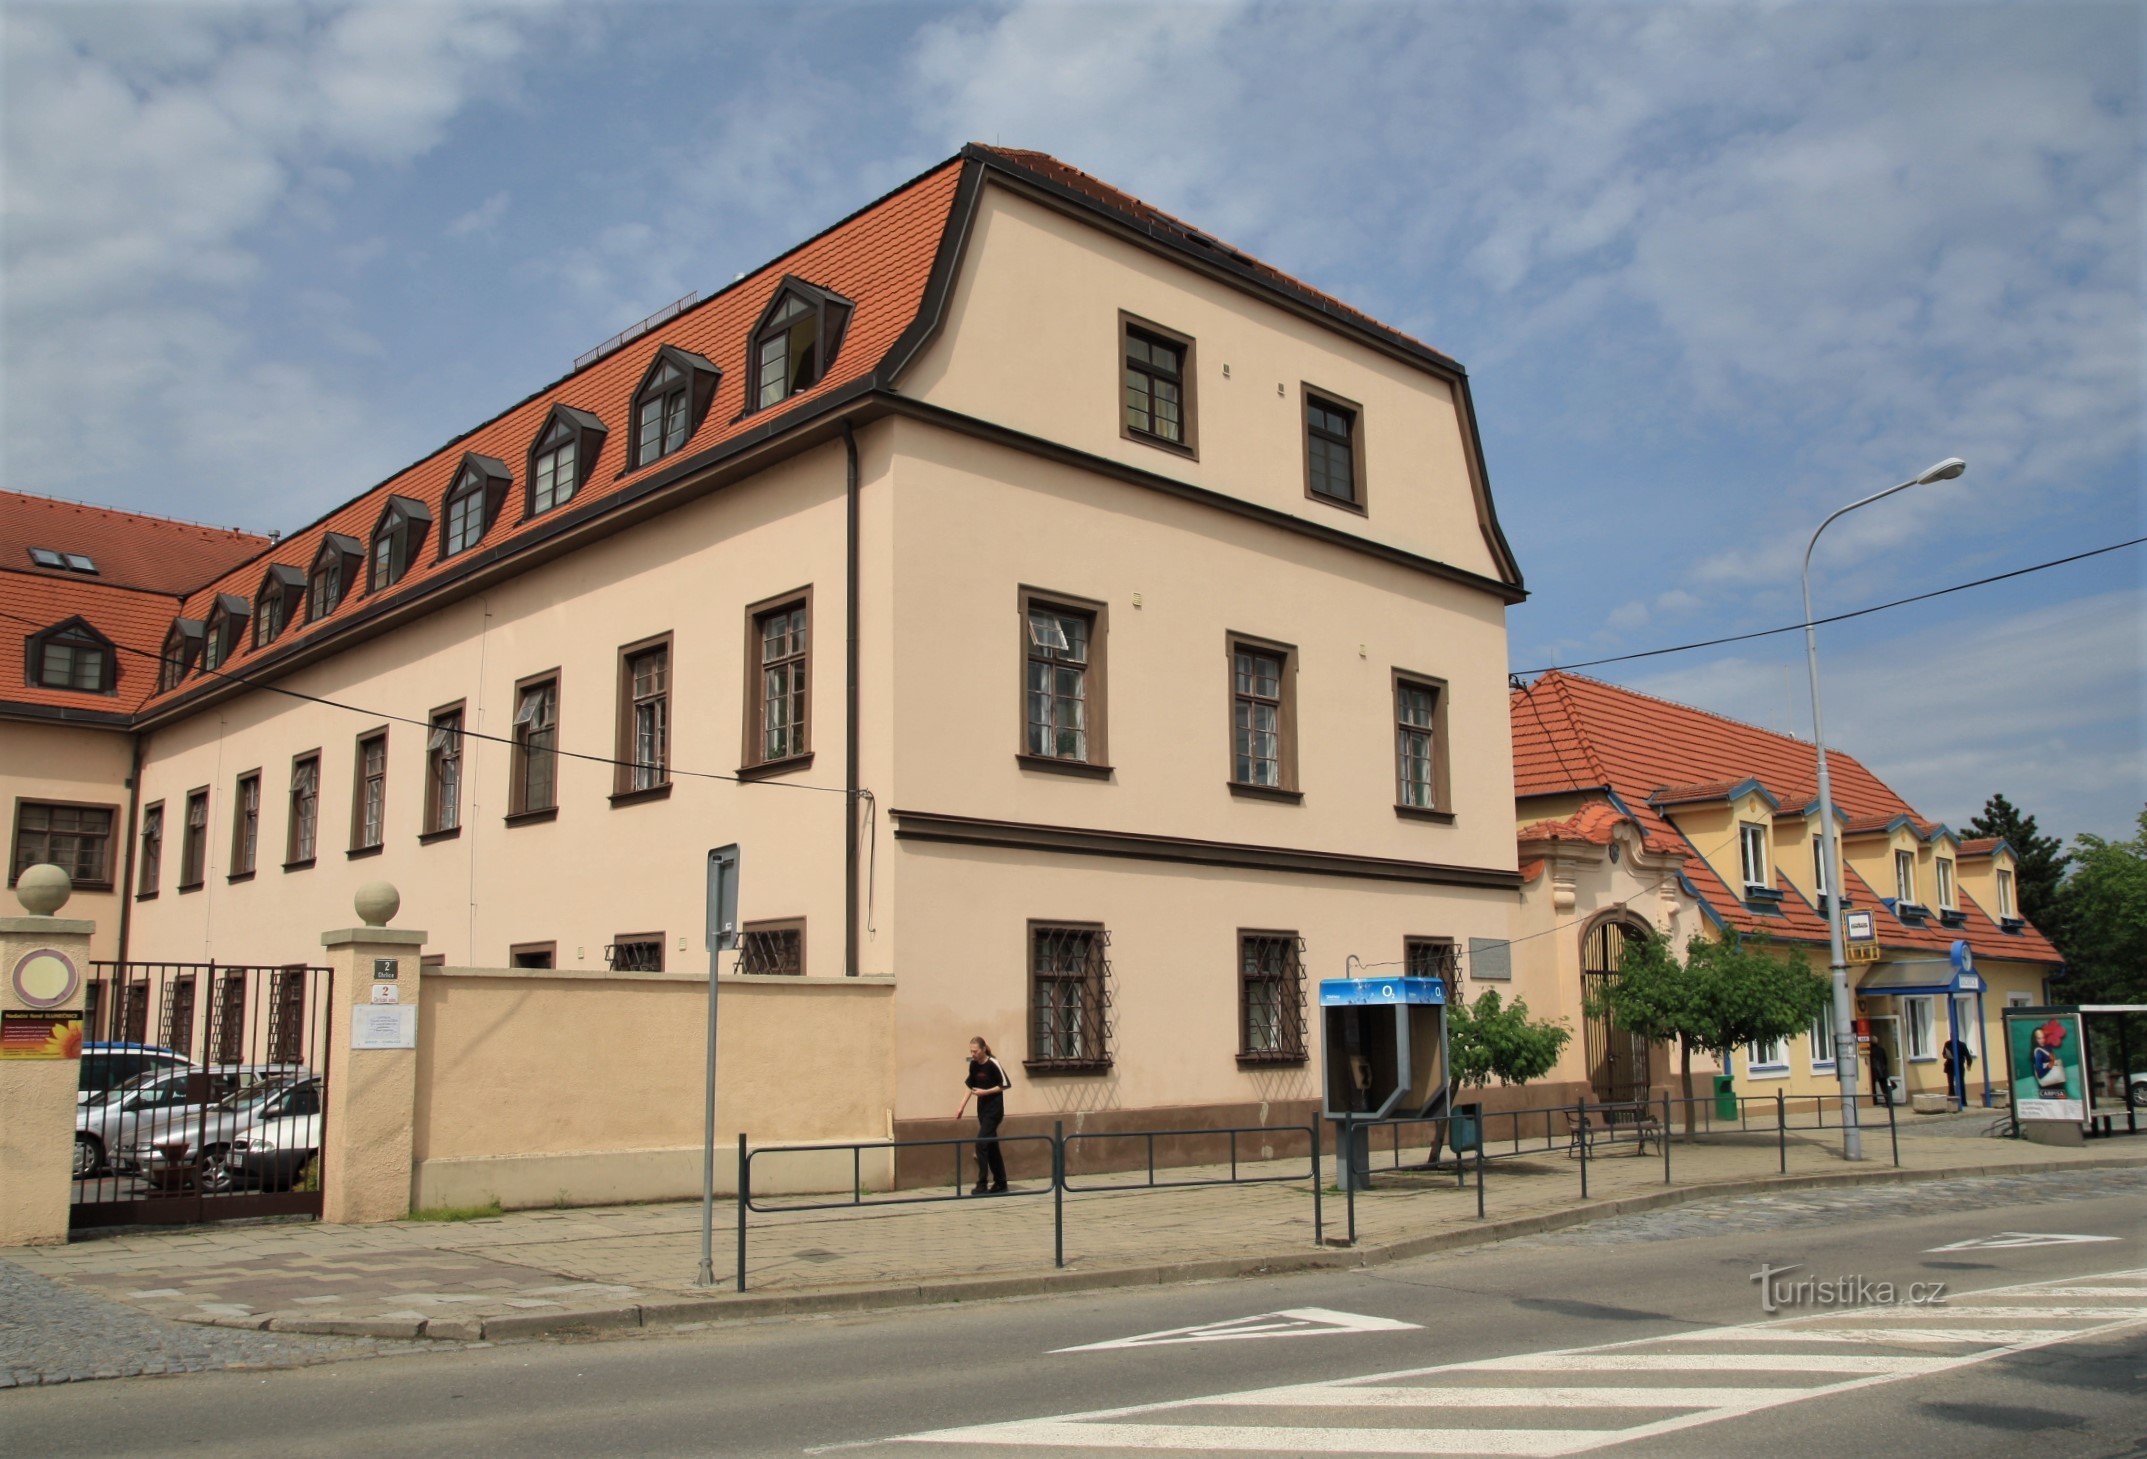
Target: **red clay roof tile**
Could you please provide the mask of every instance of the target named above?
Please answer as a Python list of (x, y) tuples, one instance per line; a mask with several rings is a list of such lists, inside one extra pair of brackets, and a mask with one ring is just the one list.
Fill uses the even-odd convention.
[[(0, 489), (0, 571), (31, 573), (60, 582), (87, 582), (176, 594), (194, 589), (270, 544), (262, 535)], [(86, 556), (97, 565), (95, 575), (36, 566), (29, 555), (33, 547)]]

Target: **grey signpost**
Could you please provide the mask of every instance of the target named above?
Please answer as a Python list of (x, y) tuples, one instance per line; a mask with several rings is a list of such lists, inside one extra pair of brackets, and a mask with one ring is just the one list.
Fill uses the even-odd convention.
[(715, 1284), (712, 1259), (718, 1016), (718, 972), (721, 952), (737, 947), (740, 852), (736, 843), (711, 850), (708, 855), (705, 912), (705, 941), (710, 960), (707, 1008), (702, 1231), (700, 1262), (694, 1285), (708, 1288)]

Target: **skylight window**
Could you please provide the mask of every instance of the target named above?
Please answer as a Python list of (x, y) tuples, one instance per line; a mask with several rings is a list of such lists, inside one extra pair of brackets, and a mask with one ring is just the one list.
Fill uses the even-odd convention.
[(34, 566), (56, 569), (63, 569), (65, 564), (62, 554), (50, 549), (34, 547), (29, 549), (29, 554)]
[(67, 568), (73, 571), (91, 574), (95, 574), (98, 570), (93, 560), (85, 555), (70, 553), (64, 555)]

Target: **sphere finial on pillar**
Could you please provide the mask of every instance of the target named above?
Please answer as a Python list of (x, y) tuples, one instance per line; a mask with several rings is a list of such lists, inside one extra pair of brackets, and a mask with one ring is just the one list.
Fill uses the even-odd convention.
[(53, 916), (69, 901), (72, 890), (71, 877), (62, 867), (48, 863), (39, 863), (24, 869), (17, 881), (16, 896), (23, 908), (33, 916)]
[(400, 894), (393, 884), (383, 880), (368, 882), (360, 886), (354, 895), (353, 906), (364, 925), (370, 927), (383, 927), (398, 913), (401, 903)]

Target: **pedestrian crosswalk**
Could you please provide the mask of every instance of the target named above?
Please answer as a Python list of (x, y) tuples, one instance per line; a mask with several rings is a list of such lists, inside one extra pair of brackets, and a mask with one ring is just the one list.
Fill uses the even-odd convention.
[(1101, 1454), (1135, 1449), (1213, 1454), (1560, 1456), (1578, 1454), (1880, 1384), (1916, 1379), (2044, 1346), (2147, 1326), (2147, 1268), (1986, 1290), (1946, 1303), (1856, 1308), (1570, 1350), (1505, 1355), (1427, 1367), (1035, 1419), (941, 1429), (895, 1439), (957, 1456), (1013, 1448)]

